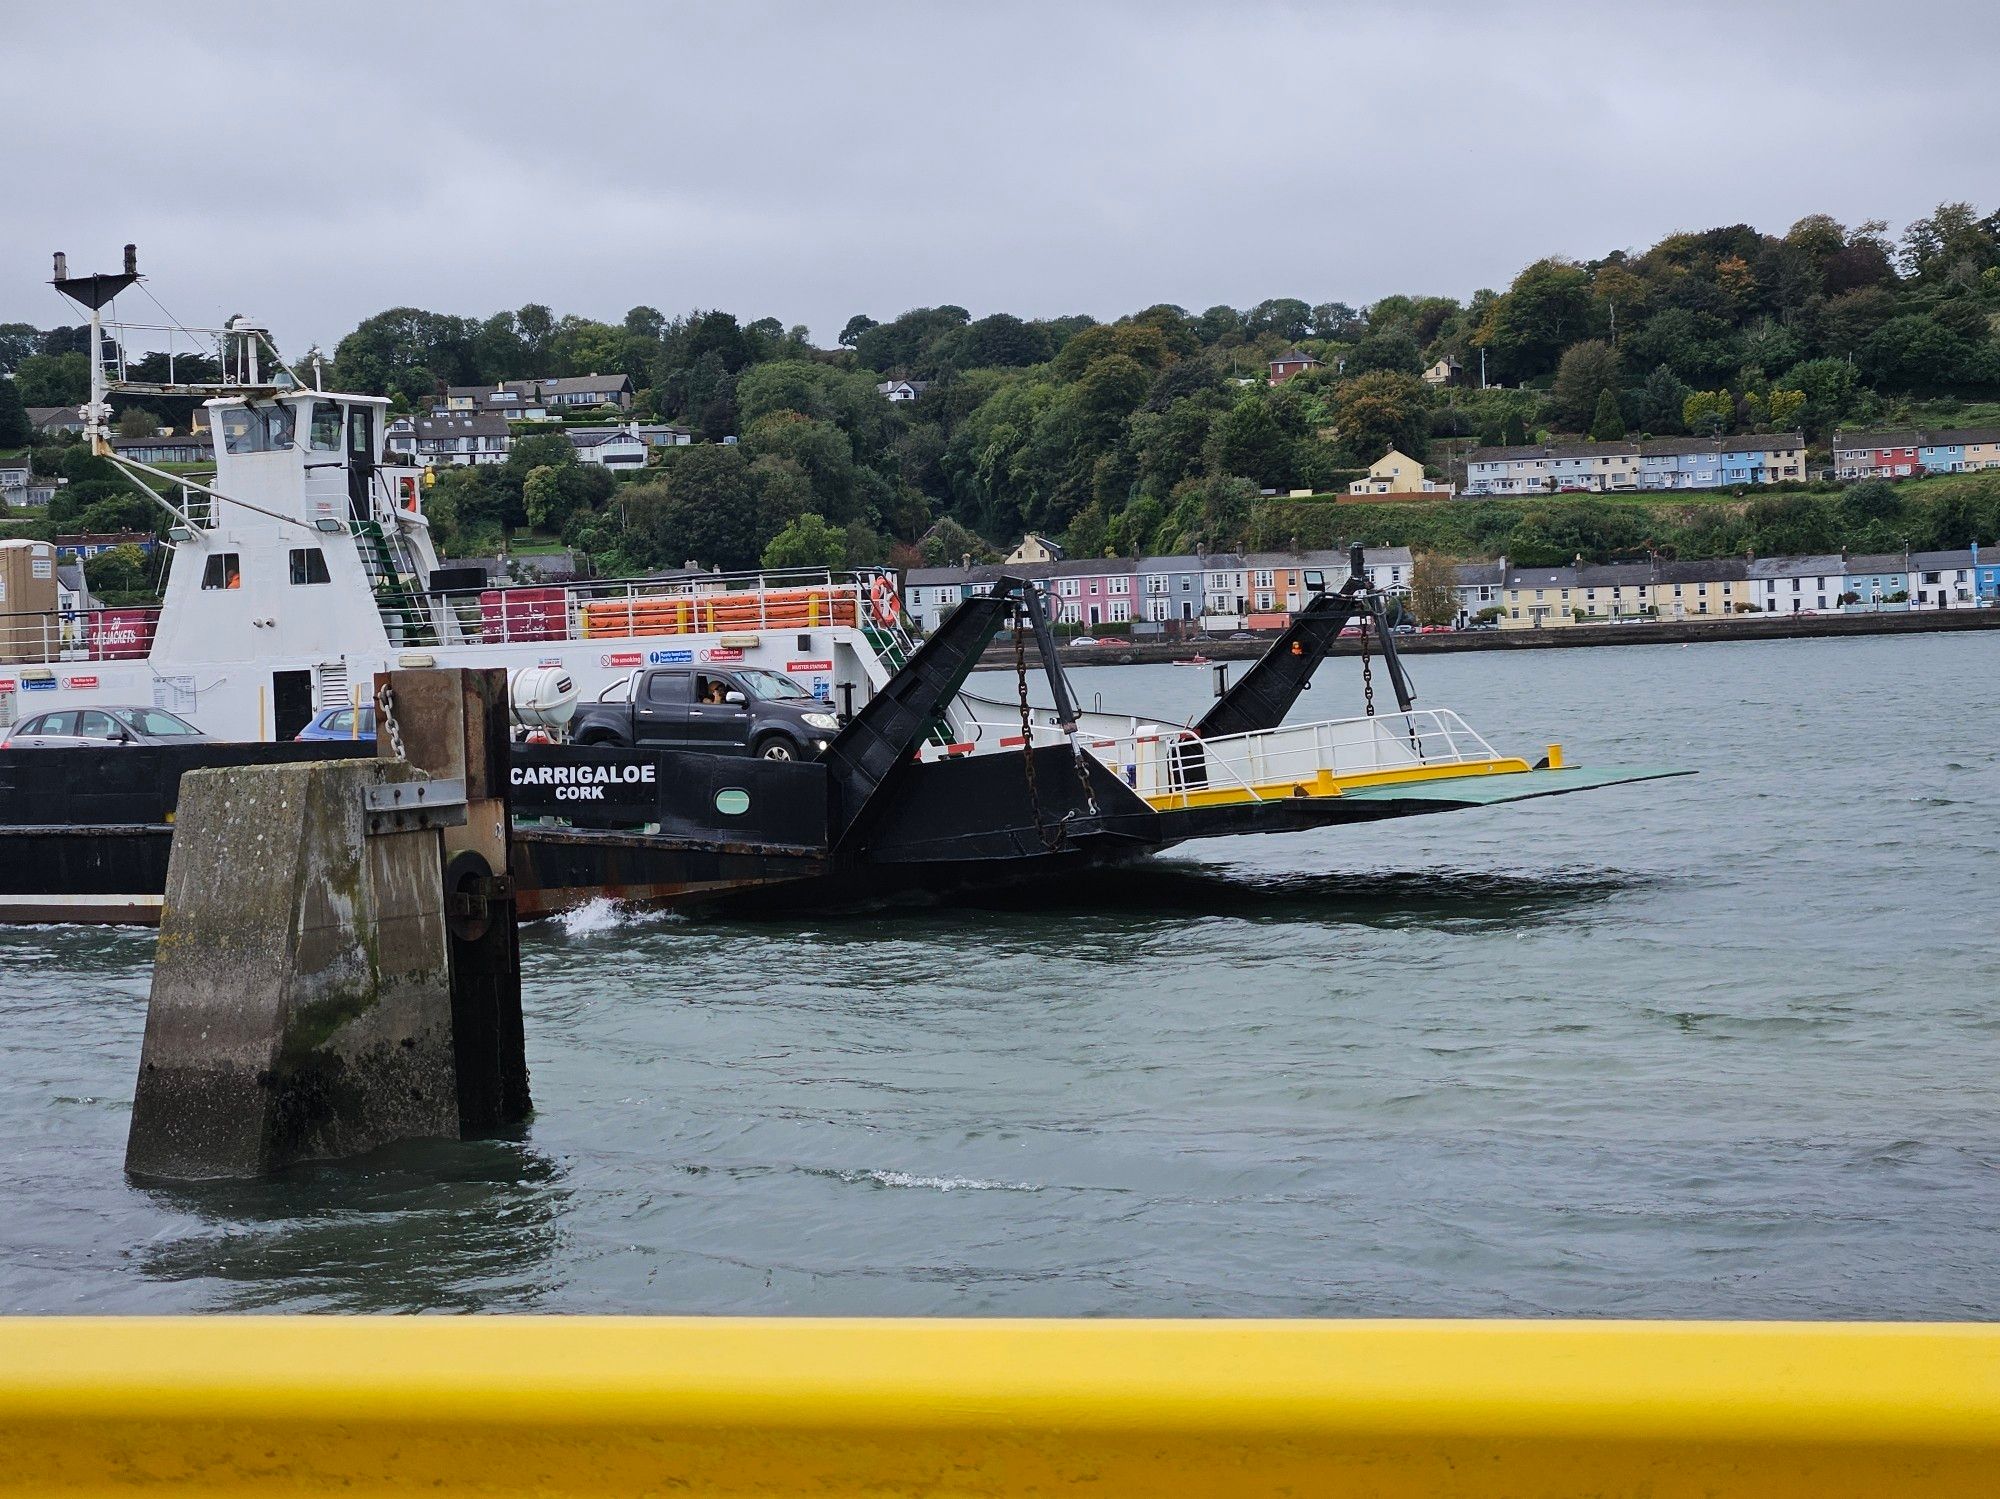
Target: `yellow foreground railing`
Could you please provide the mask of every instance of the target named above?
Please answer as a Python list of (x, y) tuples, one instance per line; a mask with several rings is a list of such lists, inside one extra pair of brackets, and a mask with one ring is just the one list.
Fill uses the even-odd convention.
[(0, 1493), (125, 1493), (140, 1486), (198, 1491), (592, 1495), (848, 1495), (1330, 1496), (2000, 1496), (2000, 1329), (1962, 1325), (1277, 1322), (878, 1321), (536, 1318), (0, 1320)]

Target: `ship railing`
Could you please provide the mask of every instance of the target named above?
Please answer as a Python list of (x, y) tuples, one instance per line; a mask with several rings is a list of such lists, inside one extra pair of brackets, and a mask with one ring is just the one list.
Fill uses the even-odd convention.
[(17, 668), (36, 664), (146, 659), (150, 652), (162, 610), (157, 605), (0, 614), (0, 677), (13, 677)]
[(701, 573), (666, 578), (507, 584), (461, 590), (434, 591), (427, 595), (427, 623), (445, 643), (555, 643), (620, 640), (646, 636), (695, 634), (742, 635), (860, 626), (872, 607), (873, 577), (815, 568), (734, 574)]
[(1323, 721), (1207, 738), (1181, 728), (1150, 729), (1113, 739), (1084, 739), (1083, 745), (1157, 807), (1182, 807), (1215, 800), (1280, 800), (1301, 795), (1333, 795), (1349, 779), (1419, 773), (1432, 768), (1491, 765), (1505, 760), (1455, 712), (1448, 709), (1425, 710)]

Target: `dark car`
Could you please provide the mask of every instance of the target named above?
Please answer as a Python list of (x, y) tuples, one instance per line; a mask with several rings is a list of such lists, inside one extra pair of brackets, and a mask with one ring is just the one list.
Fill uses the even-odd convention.
[(373, 742), (376, 738), (375, 709), (372, 703), (354, 707), (322, 709), (294, 738), (299, 741), (349, 741)]
[(622, 697), (579, 705), (570, 725), (571, 741), (580, 745), (621, 745), (681, 749), (723, 754), (750, 754), (775, 760), (808, 760), (823, 751), (841, 726), (838, 716), (796, 679), (764, 668), (658, 667), (635, 673), (624, 685)]
[(5, 748), (54, 748), (211, 743), (213, 738), (171, 712), (153, 707), (110, 707), (57, 710), (32, 716), (15, 725), (4, 741)]

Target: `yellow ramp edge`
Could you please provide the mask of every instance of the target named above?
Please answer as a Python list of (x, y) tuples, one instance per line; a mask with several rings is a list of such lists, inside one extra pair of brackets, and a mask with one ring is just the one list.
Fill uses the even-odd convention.
[(1978, 1325), (1545, 1322), (1039, 1321), (237, 1317), (121, 1320), (0, 1319), (0, 1494), (179, 1492), (816, 1496), (1411, 1496), (1843, 1496), (2000, 1494), (2000, 1329)]

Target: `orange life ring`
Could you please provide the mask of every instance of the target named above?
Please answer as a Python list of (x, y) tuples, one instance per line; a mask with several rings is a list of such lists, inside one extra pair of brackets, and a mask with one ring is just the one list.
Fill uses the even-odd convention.
[(871, 587), (871, 612), (877, 623), (886, 626), (896, 623), (897, 612), (895, 589), (886, 574), (877, 574)]
[(418, 487), (416, 479), (412, 477), (401, 477), (398, 481), (403, 509), (413, 512), (418, 509)]

